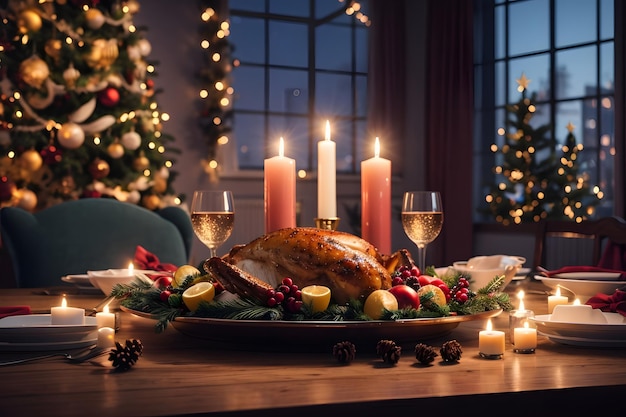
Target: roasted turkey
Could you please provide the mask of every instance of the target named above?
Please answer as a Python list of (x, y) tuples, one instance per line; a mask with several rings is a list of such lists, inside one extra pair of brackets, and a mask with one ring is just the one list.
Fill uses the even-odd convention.
[(334, 301), (341, 304), (353, 299), (364, 300), (373, 290), (391, 288), (391, 271), (401, 263), (413, 263), (407, 251), (401, 251), (392, 256), (382, 256), (372, 244), (354, 235), (343, 232), (303, 227), (281, 229), (262, 236), (245, 245), (238, 245), (222, 258), (211, 258), (205, 262), (204, 269), (211, 274), (230, 292), (263, 299), (268, 289), (276, 288), (285, 277), (289, 277), (301, 288), (308, 285), (322, 285), (330, 287)]

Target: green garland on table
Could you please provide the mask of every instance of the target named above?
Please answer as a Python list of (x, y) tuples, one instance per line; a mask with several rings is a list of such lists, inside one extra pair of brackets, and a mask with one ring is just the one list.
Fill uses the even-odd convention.
[[(156, 328), (157, 332), (163, 332), (172, 320), (178, 317), (193, 317), (240, 320), (335, 321), (365, 321), (372, 320), (363, 312), (363, 303), (357, 300), (352, 300), (345, 305), (331, 304), (325, 311), (313, 313), (308, 306), (303, 305), (299, 313), (288, 312), (280, 306), (268, 307), (256, 300), (237, 297), (220, 300), (219, 296), (212, 302), (201, 302), (196, 311), (192, 312), (185, 308), (181, 296), (185, 289), (192, 285), (191, 281), (183, 283), (180, 287), (174, 289), (167, 302), (160, 299), (160, 290), (144, 280), (138, 279), (129, 284), (117, 284), (113, 289), (111, 295), (120, 300), (120, 304), (128, 309), (147, 314), (157, 321)], [(498, 291), (504, 280), (504, 275), (495, 277), (483, 288), (474, 293), (468, 301), (462, 304), (452, 299), (445, 307), (427, 301), (435, 295), (431, 292), (420, 296), (422, 307), (418, 310), (410, 308), (391, 311), (384, 310), (381, 320), (394, 320), (443, 317), (453, 315), (467, 315), (500, 309), (507, 311), (512, 308), (508, 295)], [(462, 275), (455, 274), (451, 276), (440, 277), (449, 287), (454, 286)]]

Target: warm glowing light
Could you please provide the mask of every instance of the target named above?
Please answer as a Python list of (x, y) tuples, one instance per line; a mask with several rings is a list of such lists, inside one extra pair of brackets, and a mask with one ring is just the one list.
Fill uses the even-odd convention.
[(375, 140), (374, 151), (374, 155), (377, 159), (380, 155), (380, 142), (378, 137), (377, 136)]
[(279, 142), (279, 156), (282, 157), (284, 156), (284, 141), (283, 137), (280, 137)]

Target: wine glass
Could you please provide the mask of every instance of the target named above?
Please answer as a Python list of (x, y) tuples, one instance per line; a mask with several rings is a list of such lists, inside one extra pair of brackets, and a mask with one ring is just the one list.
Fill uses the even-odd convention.
[(191, 218), (193, 229), (196, 235), (203, 244), (209, 248), (211, 257), (217, 256), (217, 248), (229, 238), (234, 228), (234, 209), (233, 196), (231, 191), (202, 190), (194, 191), (191, 207)]
[(410, 239), (416, 244), (418, 252), (418, 267), (423, 274), (426, 267), (425, 262), (426, 246), (437, 238), (441, 231), (443, 223), (443, 211), (440, 193), (431, 191), (411, 191), (404, 193), (402, 209), (402, 224), (405, 232)]

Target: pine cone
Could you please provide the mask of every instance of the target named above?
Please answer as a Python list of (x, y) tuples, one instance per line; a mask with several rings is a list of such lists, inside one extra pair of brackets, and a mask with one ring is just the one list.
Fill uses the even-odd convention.
[(431, 364), (438, 355), (434, 347), (430, 346), (420, 343), (415, 346), (415, 356), (418, 361), (423, 364)]
[(356, 349), (354, 344), (348, 341), (344, 341), (338, 343), (333, 346), (333, 356), (341, 363), (350, 363), (355, 357)]
[(117, 369), (123, 371), (130, 369), (138, 360), (141, 355), (143, 350), (143, 346), (140, 340), (133, 339), (131, 340), (127, 339), (124, 347), (118, 342), (116, 342), (116, 348), (112, 349), (109, 355), (109, 361), (112, 361), (113, 366)]
[(444, 343), (440, 349), (440, 353), (443, 360), (447, 362), (455, 362), (460, 360), (462, 352), (461, 346), (459, 342), (455, 340), (451, 340)]
[(381, 357), (384, 362), (391, 364), (395, 364), (399, 361), (401, 354), (401, 346), (396, 345), (395, 341), (389, 340), (380, 340), (377, 344), (376, 351), (377, 355)]

